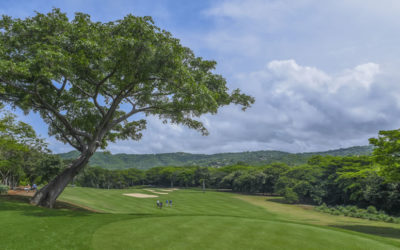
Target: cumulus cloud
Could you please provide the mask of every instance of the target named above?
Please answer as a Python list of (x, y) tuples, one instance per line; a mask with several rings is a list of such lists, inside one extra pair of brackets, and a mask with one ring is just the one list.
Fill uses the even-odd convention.
[(274, 149), (295, 152), (325, 150), (342, 147), (367, 144), (370, 137), (375, 136), (380, 129), (393, 129), (400, 125), (400, 109), (397, 105), (397, 97), (392, 93), (399, 92), (399, 85), (388, 82), (381, 82), (382, 73), (379, 65), (374, 63), (367, 63), (359, 65), (335, 75), (329, 74), (317, 68), (300, 65), (293, 60), (276, 60), (268, 63), (263, 69), (250, 73), (240, 74), (235, 77), (234, 85), (257, 99), (253, 107), (242, 113), (239, 107), (233, 106), (224, 107), (216, 116), (207, 115), (201, 118), (206, 124), (211, 134), (207, 137), (203, 137), (196, 132), (176, 125), (165, 125), (156, 118), (149, 118), (148, 128), (145, 132), (142, 140), (134, 143), (130, 142), (120, 142), (109, 147), (112, 152), (140, 153), (159, 152), (175, 152), (180, 151), (196, 153), (209, 153)]

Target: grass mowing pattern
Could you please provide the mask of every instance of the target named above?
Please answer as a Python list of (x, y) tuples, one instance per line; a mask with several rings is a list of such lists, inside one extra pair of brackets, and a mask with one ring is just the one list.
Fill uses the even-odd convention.
[(264, 208), (253, 205), (246, 201), (237, 199), (235, 194), (189, 190), (174, 191), (167, 195), (160, 195), (159, 199), (164, 202), (167, 198), (173, 200), (173, 208), (166, 207), (161, 210), (155, 207), (156, 198), (140, 199), (121, 195), (130, 192), (152, 193), (144, 190), (106, 190), (79, 188), (68, 188), (62, 196), (62, 200), (79, 204), (106, 213), (95, 213), (63, 209), (51, 210), (35, 207), (0, 196), (0, 249), (168, 249), (313, 249), (399, 249), (400, 245), (395, 241), (375, 236), (375, 237), (340, 229), (332, 229), (321, 226), (312, 226), (285, 221), (278, 212), (269, 212)]
[(170, 216), (168, 217), (156, 217), (119, 222), (110, 224), (97, 230), (93, 238), (93, 245), (95, 249), (395, 249), (394, 247), (370, 239), (332, 230), (303, 225), (253, 219), (212, 216)]
[[(112, 189), (108, 190), (88, 188), (68, 188), (61, 197), (62, 200), (92, 208), (98, 211), (110, 213), (143, 214), (159, 216), (172, 215), (225, 215), (241, 217), (266, 218), (271, 219), (275, 216), (264, 209), (234, 198), (235, 194), (230, 193), (212, 192), (203, 192), (199, 190), (192, 189), (172, 191), (165, 195), (159, 194), (157, 198), (137, 198), (121, 195), (125, 193), (134, 193), (155, 194), (144, 189)], [(165, 200), (173, 200), (173, 208), (165, 207)], [(157, 199), (164, 203), (164, 208), (161, 210), (156, 207)], [(154, 191), (164, 192), (159, 190)]]

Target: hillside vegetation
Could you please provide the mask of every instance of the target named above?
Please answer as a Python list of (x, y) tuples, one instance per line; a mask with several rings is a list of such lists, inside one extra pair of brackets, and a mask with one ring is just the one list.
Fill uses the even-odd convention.
[[(279, 162), (289, 165), (293, 165), (306, 164), (309, 158), (315, 155), (349, 156), (352, 155), (367, 155), (371, 154), (373, 147), (369, 146), (357, 146), (348, 148), (327, 151), (323, 152), (303, 153), (290, 153), (279, 151), (262, 151), (231, 153), (224, 153), (207, 155), (205, 154), (194, 154), (178, 152), (179, 153), (149, 154), (113, 154), (101, 152), (96, 152), (90, 161), (90, 165), (97, 166), (107, 169), (125, 169), (129, 168), (146, 169), (161, 166), (223, 166), (235, 164), (239, 162), (254, 166), (274, 163)], [(78, 155), (78, 151), (71, 151), (71, 152), (60, 154), (63, 159), (75, 159)]]

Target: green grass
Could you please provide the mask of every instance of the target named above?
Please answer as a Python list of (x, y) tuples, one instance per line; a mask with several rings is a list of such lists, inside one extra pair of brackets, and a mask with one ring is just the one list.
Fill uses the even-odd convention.
[(236, 197), (252, 204), (266, 208), (269, 211), (277, 215), (277, 219), (283, 219), (292, 222), (326, 226), (345, 229), (349, 230), (387, 238), (400, 242), (400, 225), (398, 224), (388, 223), (380, 221), (372, 221), (364, 219), (355, 218), (343, 216), (335, 216), (328, 214), (315, 211), (313, 206), (305, 205), (286, 205), (281, 198), (277, 197), (247, 196), (240, 195)]
[[(147, 191), (138, 189), (124, 190), (104, 190), (84, 188), (67, 188), (59, 199), (93, 210), (63, 208), (52, 210), (30, 206), (25, 200), (18, 200), (5, 196), (0, 196), (0, 249), (400, 249), (400, 244), (395, 235), (379, 234), (380, 230), (387, 230), (387, 223), (369, 224), (356, 224), (344, 221), (334, 224), (340, 217), (317, 213), (311, 210), (272, 201), (266, 201), (265, 197), (247, 196), (218, 192), (203, 192), (196, 190), (180, 190), (155, 198), (138, 199), (121, 194), (137, 192), (151, 194)], [(162, 200), (169, 199), (173, 200), (173, 207), (156, 208), (156, 199)], [(369, 226), (369, 232), (361, 232), (352, 226)]]

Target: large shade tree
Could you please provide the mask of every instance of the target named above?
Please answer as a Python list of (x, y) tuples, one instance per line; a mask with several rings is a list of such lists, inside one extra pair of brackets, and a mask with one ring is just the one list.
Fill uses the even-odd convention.
[(88, 162), (90, 158), (98, 148), (106, 148), (107, 143), (123, 139), (140, 139), (142, 130), (145, 129), (147, 115), (157, 116), (164, 121), (183, 125), (207, 134), (206, 128), (196, 118), (207, 113), (215, 114), (220, 107), (232, 103), (242, 105), (244, 110), (254, 102), (253, 98), (241, 93), (239, 89), (229, 92), (224, 78), (212, 72), (217, 62), (196, 57), (190, 49), (183, 46), (168, 32), (156, 27), (150, 17), (137, 17), (130, 14), (121, 20), (105, 23), (92, 21), (89, 15), (77, 12), (73, 20), (69, 20), (66, 14), (54, 8), (49, 14), (36, 13), (32, 18), (20, 19), (3, 16), (0, 20), (0, 100), (28, 112), (37, 112), (49, 126), (49, 134), (61, 141), (70, 145), (80, 152), (80, 156), (66, 169), (37, 193), (30, 201), (35, 204), (52, 208), (56, 199), (72, 179)]

